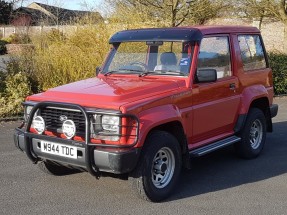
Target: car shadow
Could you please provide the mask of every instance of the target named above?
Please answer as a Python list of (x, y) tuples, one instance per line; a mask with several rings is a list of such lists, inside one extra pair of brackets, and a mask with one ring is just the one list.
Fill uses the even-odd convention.
[(191, 161), (192, 166), (191, 170), (183, 170), (181, 176), (174, 193), (170, 198), (166, 200), (167, 202), (212, 192), (226, 189), (246, 184), (263, 180), (287, 173), (287, 159), (286, 155), (287, 149), (287, 138), (286, 134), (287, 122), (279, 122), (273, 124), (274, 128), (274, 133), (268, 133), (264, 149), (261, 155), (255, 159), (249, 160), (245, 160), (240, 158), (236, 155), (232, 146), (199, 158), (196, 158)]

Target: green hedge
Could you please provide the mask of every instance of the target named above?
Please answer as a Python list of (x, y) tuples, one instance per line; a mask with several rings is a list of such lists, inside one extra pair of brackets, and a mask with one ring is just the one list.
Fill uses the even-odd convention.
[(286, 95), (287, 93), (287, 54), (279, 53), (269, 53), (269, 58), (271, 67), (273, 71), (273, 77), (275, 92), (276, 95)]

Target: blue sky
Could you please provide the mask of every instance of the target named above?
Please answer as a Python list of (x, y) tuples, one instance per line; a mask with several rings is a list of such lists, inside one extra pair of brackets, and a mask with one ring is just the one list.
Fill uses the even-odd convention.
[[(101, 11), (100, 6), (103, 2), (103, 0), (23, 0), (23, 6), (26, 6), (33, 2), (37, 2), (47, 4), (61, 7), (69, 9), (78, 10), (97, 9), (95, 10), (99, 9), (99, 13)], [(85, 2), (88, 7), (83, 6)]]

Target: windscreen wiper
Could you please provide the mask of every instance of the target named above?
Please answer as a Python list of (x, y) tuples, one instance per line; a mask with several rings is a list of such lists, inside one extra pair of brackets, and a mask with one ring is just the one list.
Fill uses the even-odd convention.
[(119, 69), (119, 71), (125, 71), (138, 72), (136, 73), (142, 72), (142, 70), (132, 69), (128, 69), (124, 68), (126, 69)]
[(104, 76), (108, 76), (115, 73), (119, 73), (123, 74), (124, 73), (120, 71), (129, 71), (128, 74), (129, 74), (133, 73), (131, 72), (142, 73), (142, 71), (133, 69), (118, 69), (120, 70), (115, 70), (109, 71), (104, 74)]
[(180, 72), (169, 70), (159, 70), (155, 71), (147, 71), (140, 74), (139, 77), (143, 77), (149, 74), (154, 74), (161, 75), (172, 74), (186, 76), (186, 73), (182, 72)]
[(116, 70), (111, 70), (113, 71), (109, 71), (105, 73), (104, 72), (104, 76), (108, 76), (114, 73), (120, 72)]
[(155, 71), (144, 71), (146, 72), (141, 72), (143, 73), (139, 74), (139, 77), (143, 77), (149, 74), (156, 74), (161, 75), (162, 73)]
[(188, 74), (180, 71), (168, 70), (162, 70), (160, 71), (164, 73), (162, 74), (172, 74), (185, 76)]

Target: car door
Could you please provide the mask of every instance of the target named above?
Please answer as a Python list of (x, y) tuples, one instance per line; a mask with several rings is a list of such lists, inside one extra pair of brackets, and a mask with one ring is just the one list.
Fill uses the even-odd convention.
[(219, 139), (232, 134), (236, 120), (240, 102), (239, 83), (238, 78), (234, 76), (231, 58), (231, 54), (230, 39), (228, 35), (224, 35), (220, 36), (209, 36), (204, 38), (201, 42), (197, 65), (197, 71), (201, 69), (215, 69), (217, 72), (217, 81), (209, 83), (194, 83), (192, 88), (193, 98), (193, 125), (192, 143), (200, 145)]

